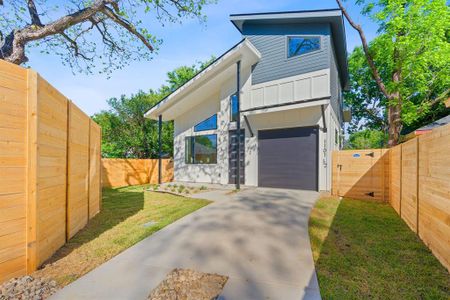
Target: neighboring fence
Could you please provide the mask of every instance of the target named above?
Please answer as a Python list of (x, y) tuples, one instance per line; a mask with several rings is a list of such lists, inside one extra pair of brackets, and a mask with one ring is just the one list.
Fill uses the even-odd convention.
[(363, 150), (339, 151), (333, 153), (333, 185), (332, 194), (340, 196), (361, 199), (371, 199), (388, 201), (395, 210), (412, 230), (416, 232), (419, 236), (446, 268), (450, 271), (450, 124), (435, 129), (430, 133), (418, 137), (388, 150)]
[(88, 216), (92, 217), (99, 211), (101, 195), (100, 184), (100, 127), (34, 71), (0, 61), (0, 281), (32, 272), (66, 242), (67, 239), (86, 224)]
[[(107, 187), (118, 187), (143, 184), (149, 183), (156, 184), (158, 183), (158, 159), (102, 159), (102, 186)], [(162, 159), (162, 182), (169, 182), (173, 180), (173, 161), (170, 159)]]

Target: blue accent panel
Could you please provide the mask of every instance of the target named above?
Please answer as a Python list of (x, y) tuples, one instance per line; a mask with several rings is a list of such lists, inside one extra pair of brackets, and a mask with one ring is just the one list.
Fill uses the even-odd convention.
[(217, 129), (217, 114), (214, 114), (214, 115), (194, 126), (194, 131), (196, 132), (209, 130), (213, 130)]
[[(243, 35), (248, 38), (261, 54), (262, 58), (255, 66), (252, 75), (252, 84), (256, 84), (324, 69), (330, 67), (330, 43), (331, 29), (329, 24), (257, 24), (251, 23), (243, 25)], [(287, 36), (306, 35), (319, 36), (321, 39), (321, 49), (313, 52), (302, 55), (289, 58), (287, 56)]]

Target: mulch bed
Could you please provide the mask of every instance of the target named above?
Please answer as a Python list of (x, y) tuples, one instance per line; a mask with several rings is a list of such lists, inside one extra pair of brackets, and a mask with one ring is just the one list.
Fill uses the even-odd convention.
[(226, 283), (228, 279), (228, 276), (221, 276), (223, 275), (204, 273), (187, 269), (173, 269), (167, 276), (150, 294), (148, 297), (149, 300), (208, 300), (217, 299)]

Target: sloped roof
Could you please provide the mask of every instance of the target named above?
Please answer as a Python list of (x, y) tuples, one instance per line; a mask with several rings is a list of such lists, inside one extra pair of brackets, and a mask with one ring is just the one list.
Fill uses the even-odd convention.
[(210, 64), (200, 71), (191, 79), (156, 104), (145, 113), (145, 117), (150, 118), (157, 119), (158, 115), (162, 115), (164, 120), (168, 120), (174, 118), (170, 116), (167, 118), (167, 114), (162, 114), (184, 99), (186, 102), (187, 95), (193, 91), (198, 91), (207, 84), (211, 82), (211, 79), (216, 79), (219, 74), (224, 72), (224, 70), (237, 61), (242, 59), (244, 63), (252, 65), (260, 59), (261, 55), (259, 52), (248, 39), (243, 39)]
[(450, 124), (450, 115), (447, 116), (442, 118), (424, 126), (417, 129), (415, 130), (418, 131), (424, 131), (431, 130), (438, 127), (445, 125)]

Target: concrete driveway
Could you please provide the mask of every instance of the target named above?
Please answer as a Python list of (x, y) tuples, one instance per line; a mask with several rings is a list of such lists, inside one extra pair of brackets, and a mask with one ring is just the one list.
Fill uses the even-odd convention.
[(157, 286), (173, 268), (187, 268), (230, 276), (220, 299), (284, 299), (320, 299), (320, 295), (314, 267), (308, 234), (308, 219), (310, 211), (318, 196), (317, 192), (258, 188), (245, 190), (236, 194), (229, 195), (230, 191), (215, 191), (202, 194), (201, 197), (215, 199), (215, 202), (179, 220), (140, 242), (61, 290), (51, 299), (145, 299), (153, 288)]

